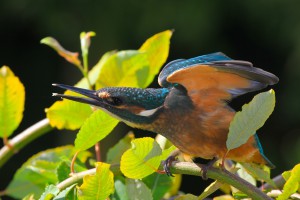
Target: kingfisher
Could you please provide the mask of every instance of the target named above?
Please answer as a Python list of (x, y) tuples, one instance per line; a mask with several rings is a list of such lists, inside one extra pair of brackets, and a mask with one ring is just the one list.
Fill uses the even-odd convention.
[(246, 143), (228, 152), (226, 144), (230, 124), (236, 112), (227, 104), (230, 100), (240, 95), (250, 92), (260, 90), (279, 81), (278, 77), (273, 74), (253, 66), (251, 62), (232, 59), (220, 52), (217, 52), (188, 59), (181, 59), (175, 60), (167, 64), (160, 73), (158, 77), (158, 82), (161, 88), (149, 88), (145, 89), (128, 87), (108, 87), (97, 90), (89, 90), (61, 84), (52, 84), (55, 86), (81, 94), (86, 97), (73, 96), (61, 94), (53, 94), (56, 96), (83, 103), (89, 104), (102, 110), (124, 122), (128, 125), (132, 127), (150, 131), (163, 135), (175, 145), (179, 151), (186, 155), (193, 157), (198, 157), (211, 160), (224, 158), (239, 162), (255, 163), (265, 165), (273, 168), (274, 166), (264, 153), (260, 142), (256, 134), (250, 137)]

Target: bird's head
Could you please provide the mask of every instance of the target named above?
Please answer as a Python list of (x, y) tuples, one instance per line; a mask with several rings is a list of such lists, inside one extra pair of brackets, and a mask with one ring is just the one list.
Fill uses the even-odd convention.
[(75, 92), (84, 96), (73, 96), (62, 94), (55, 93), (52, 95), (75, 101), (88, 104), (103, 110), (108, 113), (117, 118), (125, 122), (133, 125), (136, 124), (151, 123), (155, 118), (160, 111), (164, 103), (165, 99), (169, 92), (168, 88), (154, 89), (145, 89), (125, 87), (111, 87), (103, 88), (99, 90), (89, 90), (66, 85), (62, 84), (52, 84), (55, 86)]

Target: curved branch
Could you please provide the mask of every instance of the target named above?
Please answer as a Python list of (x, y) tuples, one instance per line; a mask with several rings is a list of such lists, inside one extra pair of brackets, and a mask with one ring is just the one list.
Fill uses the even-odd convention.
[[(273, 200), (269, 197), (267, 195), (257, 188), (241, 178), (225, 170), (220, 169), (216, 168), (208, 168), (206, 176), (209, 178), (217, 180), (221, 182), (230, 184), (231, 185), (246, 194), (253, 199), (262, 200)], [(198, 176), (202, 176), (202, 170), (197, 164), (188, 162), (173, 162), (170, 168), (171, 173), (178, 174), (182, 174)], [(83, 177), (87, 175), (91, 175), (95, 174), (96, 170), (95, 168), (82, 172), (80, 172), (75, 174), (71, 177), (56, 185), (59, 190), (62, 190), (75, 183), (81, 182)], [(119, 165), (112, 165), (111, 170), (115, 173), (120, 173)]]
[(6, 163), (8, 159), (9, 159), (17, 152), (33, 140), (42, 135), (48, 132), (53, 129), (49, 123), (49, 119), (45, 118), (25, 130), (10, 140), (9, 139), (9, 143), (12, 147), (13, 148), (6, 146), (8, 145), (3, 146), (0, 150), (0, 168)]

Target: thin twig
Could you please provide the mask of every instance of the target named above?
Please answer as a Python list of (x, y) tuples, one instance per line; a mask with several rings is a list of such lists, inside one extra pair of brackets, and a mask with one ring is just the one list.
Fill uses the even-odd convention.
[[(214, 179), (224, 183), (227, 183), (231, 185), (247, 195), (251, 198), (257, 200), (273, 200), (269, 197), (267, 195), (257, 188), (241, 178), (225, 170), (220, 169), (216, 168), (209, 168), (206, 174), (208, 178)], [(173, 162), (170, 168), (171, 173), (176, 174), (185, 174), (189, 175), (202, 176), (202, 170), (197, 164), (188, 162)], [(96, 169), (95, 168), (86, 171), (74, 174), (73, 176), (56, 185), (60, 191), (75, 183), (81, 182), (83, 177), (87, 175), (92, 175), (96, 173)], [(119, 165), (112, 165), (111, 170), (115, 173), (120, 173)]]
[(9, 148), (7, 145), (3, 146), (0, 150), (0, 168), (17, 152), (33, 140), (48, 132), (53, 129), (49, 123), (49, 119), (45, 118), (25, 130), (10, 140), (9, 139), (9, 144), (14, 148)]

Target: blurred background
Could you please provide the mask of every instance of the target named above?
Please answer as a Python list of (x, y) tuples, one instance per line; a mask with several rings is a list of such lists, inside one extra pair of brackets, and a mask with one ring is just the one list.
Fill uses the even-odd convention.
[[(156, 33), (169, 29), (174, 29), (168, 61), (180, 58), (189, 58), (212, 52), (222, 51), (232, 58), (251, 61), (254, 65), (277, 75), (280, 79), (280, 83), (273, 87), (277, 96), (277, 104), (274, 112), (265, 125), (258, 132), (267, 157), (278, 167), (271, 172), (274, 176), (300, 162), (300, 28), (300, 0), (267, 0), (263, 1), (255, 0), (248, 1), (218, 0), (213, 1), (195, 0), (184, 1), (176, 0), (146, 0), (142, 1), (134, 0), (121, 1), (81, 0), (47, 0), (1, 0), (0, 5), (0, 65), (8, 65), (21, 80), (26, 87), (26, 104), (23, 122), (16, 132), (16, 134), (45, 117), (44, 109), (50, 106), (56, 99), (51, 97), (52, 92), (57, 92), (57, 88), (52, 88), (51, 83), (75, 84), (81, 77), (79, 71), (47, 46), (40, 44), (40, 40), (48, 35), (56, 38), (67, 50), (80, 52), (79, 34), (83, 31), (95, 31), (98, 35), (92, 39), (92, 45), (90, 49), (90, 66), (96, 64), (102, 54), (111, 50), (137, 49), (148, 38)], [(4, 189), (16, 170), (32, 155), (42, 150), (73, 143), (76, 132), (59, 131), (55, 130), (31, 143), (8, 162), (0, 171), (0, 190)], [(208, 183), (196, 177), (184, 177), (182, 191), (199, 194)], [(127, 133), (130, 129), (121, 123), (112, 134), (107, 138), (103, 150), (114, 144), (114, 139)], [(252, 93), (235, 100), (231, 104), (238, 110), (245, 103), (251, 100), (254, 94)], [(140, 137), (144, 135), (141, 131), (135, 130), (136, 136)], [(151, 87), (159, 87), (155, 80)]]

